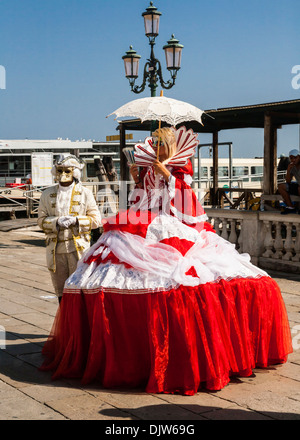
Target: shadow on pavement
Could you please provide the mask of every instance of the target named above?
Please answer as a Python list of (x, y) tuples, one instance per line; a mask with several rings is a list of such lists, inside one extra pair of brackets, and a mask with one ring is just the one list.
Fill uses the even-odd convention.
[[(123, 417), (129, 419), (146, 421), (153, 420), (175, 420), (178, 425), (180, 420), (194, 420), (195, 422), (200, 419), (215, 420), (300, 420), (300, 414), (295, 413), (248, 410), (242, 408), (222, 408), (215, 406), (204, 406), (197, 404), (188, 404), (189, 396), (186, 396), (186, 404), (167, 404), (151, 405), (134, 408), (126, 407), (105, 408), (98, 412), (105, 417), (118, 418)], [(112, 394), (121, 392), (128, 395), (128, 400), (133, 399), (135, 395), (145, 394), (144, 389), (105, 389), (99, 385), (93, 384), (86, 387), (82, 386), (80, 380), (76, 379), (60, 379), (53, 381), (51, 379), (51, 372), (40, 371), (39, 368), (43, 361), (43, 357), (41, 353), (43, 343), (30, 342), (25, 340), (23, 344), (10, 345), (10, 350), (0, 349), (0, 375), (4, 375), (10, 379), (8, 383), (16, 381), (17, 382), (54, 387), (71, 387), (81, 389), (93, 394), (93, 390), (102, 390), (106, 393)], [(46, 335), (38, 334), (23, 334), (23, 336), (33, 339), (43, 338)], [(232, 378), (232, 382), (239, 382), (239, 378)], [(201, 390), (198, 394), (200, 402), (201, 400)], [(233, 401), (231, 405), (236, 405)]]
[[(272, 412), (264, 412), (248, 411), (243, 409), (211, 407), (207, 406), (203, 406), (196, 404), (186, 404), (181, 406), (181, 409), (191, 412), (190, 418), (176, 415), (176, 409), (174, 413), (174, 404), (163, 404), (159, 405), (151, 405), (138, 408), (110, 408), (99, 411), (103, 416), (116, 417), (120, 417), (120, 411), (124, 413), (124, 417), (128, 417), (129, 414), (142, 420), (178, 420), (177, 426), (180, 425), (180, 420), (190, 420), (197, 419), (197, 416), (201, 416), (201, 418), (209, 420), (291, 420), (300, 420), (300, 414)], [(158, 435), (159, 433), (154, 427), (152, 434)]]
[(37, 238), (31, 239), (19, 239), (19, 237), (16, 241), (19, 243), (22, 243), (28, 245), (43, 247), (45, 247), (45, 240), (43, 239), (35, 239)]

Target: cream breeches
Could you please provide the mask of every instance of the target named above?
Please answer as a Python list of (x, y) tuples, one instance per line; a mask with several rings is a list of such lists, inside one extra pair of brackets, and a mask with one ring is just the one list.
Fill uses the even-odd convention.
[(77, 251), (69, 253), (56, 253), (55, 260), (56, 258), (56, 272), (50, 272), (51, 274), (52, 282), (55, 289), (55, 292), (58, 297), (62, 297), (65, 282), (70, 275), (76, 270), (78, 260)]

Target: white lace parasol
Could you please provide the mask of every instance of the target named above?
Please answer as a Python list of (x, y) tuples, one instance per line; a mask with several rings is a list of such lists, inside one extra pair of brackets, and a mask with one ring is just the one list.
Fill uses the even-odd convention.
[(122, 106), (107, 116), (108, 117), (115, 114), (117, 118), (120, 117), (133, 117), (141, 119), (141, 122), (148, 120), (158, 120), (163, 121), (172, 126), (175, 126), (181, 123), (189, 121), (197, 121), (202, 124), (202, 116), (204, 112), (198, 108), (188, 103), (163, 96), (157, 97), (148, 97), (134, 100)]

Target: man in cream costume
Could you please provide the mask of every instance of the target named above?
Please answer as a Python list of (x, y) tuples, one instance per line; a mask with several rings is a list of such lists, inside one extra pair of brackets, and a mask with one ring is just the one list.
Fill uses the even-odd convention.
[(62, 297), (65, 280), (76, 270), (78, 260), (80, 259), (86, 249), (90, 247), (91, 230), (99, 227), (101, 223), (101, 217), (94, 197), (90, 190), (84, 187), (80, 181), (81, 171), (84, 166), (83, 162), (75, 156), (70, 154), (59, 155), (52, 169), (52, 173), (55, 177), (58, 184), (48, 188), (42, 193), (39, 205), (38, 218), (38, 225), (46, 233), (46, 251), (47, 265), (51, 275), (56, 294), (60, 301)]

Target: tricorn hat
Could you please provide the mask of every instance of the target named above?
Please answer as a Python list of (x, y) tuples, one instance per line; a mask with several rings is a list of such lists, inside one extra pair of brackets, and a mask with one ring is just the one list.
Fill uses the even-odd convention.
[(63, 153), (65, 154), (60, 154), (55, 161), (51, 171), (52, 171), (53, 176), (56, 176), (56, 168), (59, 167), (63, 167), (65, 168), (72, 167), (74, 168), (73, 173), (73, 177), (79, 181), (81, 178), (81, 170), (84, 168), (85, 164), (83, 160), (69, 153)]
[(81, 159), (69, 153), (64, 153), (66, 154), (60, 154), (56, 160), (54, 164), (57, 168), (58, 166), (65, 167), (71, 167), (78, 168), (81, 170), (83, 169), (85, 164), (84, 163)]

